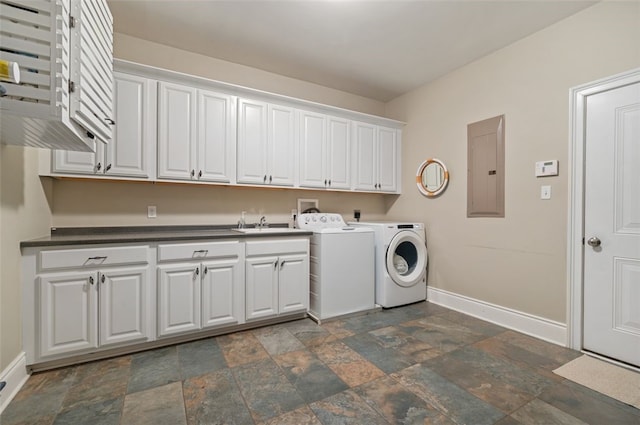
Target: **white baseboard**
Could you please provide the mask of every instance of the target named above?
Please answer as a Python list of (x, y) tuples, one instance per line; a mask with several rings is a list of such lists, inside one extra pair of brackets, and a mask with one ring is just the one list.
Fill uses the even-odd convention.
[(431, 302), (478, 318), (543, 340), (563, 346), (567, 346), (567, 328), (565, 324), (479, 300), (436, 288), (428, 287), (427, 299)]
[(5, 381), (6, 385), (0, 393), (0, 414), (1, 414), (25, 383), (29, 377), (26, 368), (26, 353), (22, 352), (10, 363), (6, 369), (0, 372), (0, 381)]

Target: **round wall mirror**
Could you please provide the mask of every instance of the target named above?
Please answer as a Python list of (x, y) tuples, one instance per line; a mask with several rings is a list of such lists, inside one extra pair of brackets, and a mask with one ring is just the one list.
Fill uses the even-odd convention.
[(422, 194), (428, 197), (436, 196), (442, 193), (445, 189), (449, 180), (449, 174), (447, 169), (443, 162), (434, 158), (423, 161), (418, 168), (416, 178), (417, 187)]

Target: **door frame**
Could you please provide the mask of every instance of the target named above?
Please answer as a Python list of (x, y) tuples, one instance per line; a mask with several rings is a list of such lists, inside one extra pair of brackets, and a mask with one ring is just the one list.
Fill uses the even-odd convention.
[(570, 180), (568, 220), (567, 261), (567, 277), (568, 283), (567, 306), (567, 346), (580, 351), (583, 347), (583, 294), (584, 272), (584, 228), (585, 154), (586, 100), (589, 96), (634, 83), (640, 82), (640, 68), (628, 71), (575, 87), (570, 90), (570, 128), (569, 161), (568, 165)]

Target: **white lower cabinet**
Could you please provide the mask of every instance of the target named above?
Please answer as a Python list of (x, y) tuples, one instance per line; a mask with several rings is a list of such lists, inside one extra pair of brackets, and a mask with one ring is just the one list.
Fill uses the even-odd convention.
[[(167, 336), (225, 325), (244, 323), (242, 303), (244, 277), (243, 270), (243, 244), (236, 241), (192, 243), (159, 245), (158, 251), (159, 262), (179, 261), (179, 263), (158, 265), (158, 299), (157, 312), (158, 336)], [(185, 258), (201, 260), (184, 262)]]
[(40, 342), (39, 357), (48, 357), (63, 354), (80, 352), (118, 344), (143, 341), (147, 339), (146, 326), (146, 294), (148, 282), (148, 266), (142, 267), (115, 268), (109, 270), (43, 274), (38, 279), (39, 292)]
[(309, 303), (309, 238), (299, 237), (268, 237), (175, 243), (126, 244), (23, 248), (23, 341), (28, 365), (71, 363), (81, 355), (84, 359), (100, 358), (102, 351), (125, 353), (130, 345), (137, 349), (154, 340), (195, 335), (208, 330), (233, 329), (249, 320), (256, 321), (307, 311)]
[(250, 320), (273, 317), (283, 314), (306, 311), (309, 304), (309, 243), (306, 239), (246, 241), (246, 319)]

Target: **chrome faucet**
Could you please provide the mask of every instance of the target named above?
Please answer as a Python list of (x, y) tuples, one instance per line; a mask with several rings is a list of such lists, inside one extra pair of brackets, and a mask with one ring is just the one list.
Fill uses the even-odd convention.
[(269, 225), (266, 220), (266, 217), (264, 216), (262, 216), (259, 221), (260, 222), (256, 224), (256, 227), (262, 229), (260, 228), (265, 228), (269, 226)]

